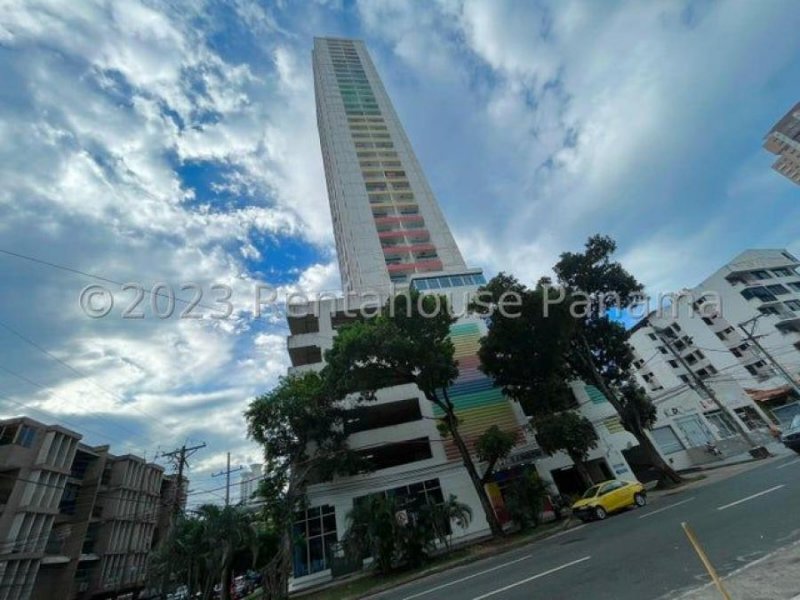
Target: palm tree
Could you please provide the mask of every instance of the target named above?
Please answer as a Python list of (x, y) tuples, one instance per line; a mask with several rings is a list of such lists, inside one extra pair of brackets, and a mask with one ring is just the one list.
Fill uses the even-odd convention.
[(445, 547), (448, 552), (451, 550), (452, 530), (453, 523), (462, 529), (466, 529), (471, 521), (473, 515), (472, 510), (467, 504), (459, 502), (455, 496), (451, 494), (448, 499), (440, 503), (432, 504), (427, 505), (430, 515), (432, 527), (436, 537)]
[(356, 560), (371, 556), (379, 572), (384, 574), (390, 571), (396, 560), (396, 550), (395, 546), (398, 538), (398, 524), (396, 518), (397, 506), (393, 497), (387, 497), (382, 494), (373, 494), (356, 502), (353, 509), (347, 514), (348, 528), (343, 541), (347, 554)]
[(221, 600), (230, 600), (230, 590), (233, 574), (231, 568), (236, 551), (250, 548), (255, 532), (245, 513), (237, 508), (228, 506), (223, 508), (213, 505), (202, 505), (196, 512), (201, 523), (202, 536), (201, 555), (205, 562), (206, 580), (203, 597), (208, 598), (212, 594), (215, 581), (221, 584)]

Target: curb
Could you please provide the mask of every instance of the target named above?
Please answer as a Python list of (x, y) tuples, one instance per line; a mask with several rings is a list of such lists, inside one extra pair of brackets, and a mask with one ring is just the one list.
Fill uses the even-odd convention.
[[(485, 559), (501, 555), (521, 547), (538, 542), (578, 527), (584, 524), (567, 517), (565, 526), (537, 534), (535, 533), (523, 539), (513, 540), (496, 548), (491, 546), (484, 551), (433, 567), (426, 570), (408, 574), (406, 578), (390, 583), (379, 585), (362, 595), (343, 597), (343, 600), (361, 600), (370, 598), (387, 591), (451, 569), (458, 568)], [(331, 585), (302, 591), (291, 595), (291, 598), (299, 600), (316, 593), (334, 589), (339, 586)], [(490, 536), (471, 544), (466, 544), (464, 548), (473, 547), (491, 540)], [(364, 576), (368, 576), (369, 572), (364, 572)], [(348, 580), (352, 581), (356, 578)]]

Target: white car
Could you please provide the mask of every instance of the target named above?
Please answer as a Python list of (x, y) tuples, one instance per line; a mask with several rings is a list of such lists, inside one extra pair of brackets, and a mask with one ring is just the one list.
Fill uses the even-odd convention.
[(800, 454), (800, 414), (795, 416), (790, 425), (781, 435), (781, 440), (787, 448), (789, 448)]

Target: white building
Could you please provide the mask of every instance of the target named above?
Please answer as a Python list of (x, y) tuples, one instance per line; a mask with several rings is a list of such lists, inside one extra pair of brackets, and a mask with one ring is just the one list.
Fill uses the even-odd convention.
[(313, 62), (318, 125), (342, 282), (345, 292), (389, 291), (390, 282), (407, 284), (410, 274), (434, 272), (460, 273), (466, 266), (395, 111), (363, 43), (356, 40), (317, 38), (314, 43)]
[(800, 186), (800, 101), (781, 118), (765, 137), (763, 147), (778, 157), (771, 167), (776, 171)]
[[(463, 307), (464, 297), (486, 281), (480, 269), (467, 268), (364, 45), (359, 41), (326, 38), (315, 40), (313, 55), (318, 122), (336, 242), (345, 297), (324, 299), (304, 306), (290, 306), (288, 347), (294, 373), (322, 369), (324, 351), (331, 347), (337, 329), (354, 317), (347, 311), (385, 299), (395, 287), (450, 294), (456, 311)], [(333, 547), (346, 531), (348, 514), (357, 498), (372, 494), (390, 494), (408, 501), (440, 501), (452, 494), (473, 508), (473, 519), (466, 531), (454, 530), (454, 537), (464, 540), (488, 534), (489, 529), (477, 495), (453, 442), (442, 437), (436, 426), (439, 414), (414, 385), (406, 384), (379, 390), (376, 403), (354, 407), (347, 424), (350, 447), (370, 460), (374, 468), (371, 473), (308, 486), (308, 510), (295, 522), (295, 543), (293, 549), (294, 589), (330, 578)], [(502, 519), (502, 484), (518, 466), (542, 456), (520, 407), (506, 398), (478, 368), (478, 347), (486, 326), (480, 318), (462, 317), (451, 329), (460, 375), (449, 391), (461, 424), (461, 432), (469, 447), (491, 424), (520, 434), (519, 444), (487, 491)], [(602, 443), (589, 459), (598, 479), (631, 474), (621, 451), (635, 443), (610, 421), (609, 404), (591, 400), (585, 386), (575, 386), (576, 397), (603, 428)], [(545, 460), (544, 478), (561, 480), (561, 485), (574, 485), (570, 461), (564, 456)]]
[(259, 483), (263, 475), (263, 465), (259, 463), (254, 463), (241, 470), (239, 482), (239, 499), (240, 503), (245, 505), (258, 504), (258, 499), (253, 497), (258, 488)]
[[(652, 433), (654, 440), (667, 459), (678, 469), (720, 458), (708, 452), (705, 444), (710, 441), (726, 455), (745, 450), (744, 441), (736, 437), (734, 419), (750, 431), (754, 440), (763, 443), (770, 440), (769, 426), (790, 421), (800, 408), (785, 378), (747, 336), (752, 334), (771, 357), (796, 380), (800, 371), (800, 276), (797, 271), (800, 262), (786, 250), (747, 250), (692, 289), (684, 291), (671, 306), (657, 310), (632, 329), (630, 340), (636, 354), (637, 378), (654, 400), (658, 409), (659, 420)], [(688, 373), (687, 366), (711, 389), (728, 410), (721, 410)], [(666, 338), (685, 362), (686, 366), (671, 352)]]

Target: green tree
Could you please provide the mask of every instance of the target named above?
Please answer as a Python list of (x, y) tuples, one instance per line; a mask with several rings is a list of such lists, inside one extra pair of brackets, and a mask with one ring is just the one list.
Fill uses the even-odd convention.
[(486, 467), (481, 479), (484, 485), (491, 481), (498, 462), (506, 458), (517, 443), (517, 433), (509, 432), (502, 430), (496, 425), (491, 425), (477, 440), (475, 444), (475, 451), (479, 460), (486, 463)]
[(265, 458), (265, 475), (259, 486), (259, 494), (264, 500), (264, 520), (272, 530), (280, 533), (280, 542), (276, 553), (263, 569), (265, 596), (271, 599), (282, 599), (288, 597), (288, 577), (290, 570), (291, 542), (291, 523), (296, 512), (304, 508), (306, 486), (311, 482), (327, 480), (336, 473), (351, 474), (364, 468), (363, 462), (347, 447), (343, 424), (344, 412), (329, 394), (321, 376), (313, 371), (301, 375), (285, 377), (269, 392), (253, 400), (245, 413), (249, 436), (263, 447)]
[(538, 417), (534, 419), (537, 440), (543, 451), (550, 455), (563, 451), (567, 453), (575, 465), (576, 470), (581, 477), (587, 489), (593, 482), (587, 467), (586, 462), (589, 452), (597, 447), (598, 437), (594, 427), (588, 419), (573, 411), (564, 411)]
[[(500, 273), (479, 290), (476, 300), (471, 303), (470, 309), (484, 317), (488, 325), (488, 334), (482, 338), (479, 353), (481, 368), (508, 397), (519, 402), (527, 416), (543, 415), (567, 409), (576, 402), (566, 382), (573, 378), (572, 369), (565, 359), (568, 352), (576, 323), (566, 304), (558, 300), (559, 294), (542, 282), (533, 289), (528, 289), (511, 275)], [(514, 310), (507, 310), (503, 307), (509, 298), (514, 298)]]
[(457, 364), (454, 358), (454, 347), (449, 337), (450, 327), (455, 321), (446, 298), (411, 291), (391, 298), (376, 317), (342, 327), (334, 339), (333, 346), (325, 355), (326, 364), (323, 375), (333, 391), (333, 395), (340, 398), (356, 392), (365, 400), (373, 400), (378, 389), (399, 383), (414, 383), (428, 400), (441, 410), (444, 429), (451, 435), (474, 487), (493, 535), (502, 536), (503, 532), (466, 443), (459, 430), (459, 421), (448, 391), (458, 374)]
[(230, 600), (230, 590), (233, 576), (232, 567), (237, 552), (248, 549), (255, 532), (246, 513), (234, 506), (222, 507), (208, 504), (199, 507), (196, 511), (200, 526), (200, 534), (204, 551), (203, 555), (207, 577), (203, 598), (210, 598), (214, 583), (220, 583), (221, 589), (220, 596), (221, 600)]
[[(609, 237), (593, 236), (587, 241), (584, 253), (564, 253), (554, 269), (560, 284), (556, 287), (545, 277), (531, 291), (511, 276), (501, 273), (479, 290), (479, 296), (471, 305), (472, 310), (485, 316), (490, 330), (481, 343), (481, 367), (508, 396), (518, 401), (529, 416), (549, 415), (574, 406), (574, 399), (567, 383), (577, 378), (598, 387), (620, 416), (622, 424), (637, 440), (665, 483), (678, 482), (682, 479), (663, 459), (645, 431), (655, 422), (655, 410), (651, 401), (633, 384), (632, 367), (633, 355), (625, 328), (610, 317), (615, 311), (632, 307), (640, 296), (642, 287), (619, 263), (610, 260), (617, 246)], [(504, 295), (518, 294), (521, 306), (514, 314), (501, 310)]]
[(473, 516), (471, 508), (466, 504), (459, 501), (455, 496), (451, 494), (448, 499), (440, 503), (432, 504), (427, 505), (433, 530), (435, 536), (445, 547), (448, 552), (451, 548), (453, 525), (454, 524), (462, 529), (466, 529), (471, 521)]
[(343, 540), (345, 550), (351, 558), (358, 560), (371, 556), (378, 571), (382, 574), (386, 574), (391, 571), (395, 563), (397, 552), (396, 544), (399, 538), (398, 525), (396, 517), (397, 507), (394, 497), (388, 497), (382, 494), (372, 494), (356, 501), (347, 516), (348, 527)]
[(548, 493), (547, 486), (532, 468), (523, 472), (520, 477), (512, 481), (504, 491), (504, 498), (507, 509), (511, 517), (523, 531), (539, 524), (540, 518)]
[(623, 425), (637, 440), (665, 483), (677, 483), (683, 480), (664, 460), (645, 431), (654, 421), (654, 408), (645, 395), (637, 391), (631, 382), (633, 355), (624, 326), (610, 317), (620, 310), (629, 309), (641, 300), (643, 286), (618, 262), (611, 260), (616, 248), (616, 242), (608, 236), (596, 235), (588, 238), (583, 252), (575, 253), (569, 252), (563, 253), (554, 268), (558, 281), (568, 297), (581, 299), (581, 307), (567, 357), (570, 366), (579, 377), (596, 385), (619, 414)]
[[(435, 549), (437, 539), (449, 552), (453, 524), (462, 528), (468, 527), (472, 517), (472, 510), (452, 495), (441, 503), (426, 503), (419, 505), (412, 503), (400, 504), (396, 497), (382, 494), (373, 494), (358, 500), (347, 516), (348, 527), (343, 541), (345, 550), (351, 559), (359, 560), (372, 555), (377, 572), (385, 575), (395, 568), (403, 566), (413, 568), (422, 565)], [(401, 520), (399, 516), (402, 511), (405, 518)]]

